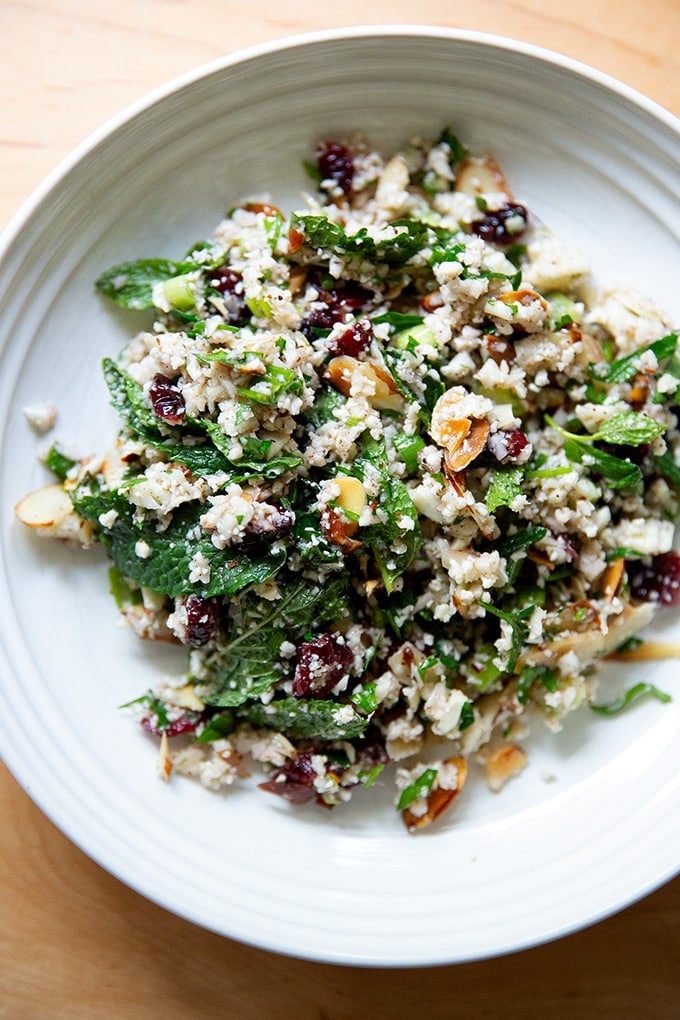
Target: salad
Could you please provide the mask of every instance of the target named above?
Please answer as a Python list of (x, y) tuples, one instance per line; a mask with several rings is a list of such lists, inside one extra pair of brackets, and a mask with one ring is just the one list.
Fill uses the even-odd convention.
[(193, 776), (215, 791), (264, 769), (260, 788), (296, 804), (338, 805), (377, 783), (395, 782), (395, 803), (409, 831), (421, 830), (441, 815), (462, 792), (469, 767), (482, 768), (493, 791), (526, 767), (525, 721), (530, 712), (557, 731), (565, 714), (585, 705), (611, 714), (644, 694), (668, 701), (670, 695), (642, 682), (611, 704), (597, 703), (597, 671), (602, 658), (663, 654), (636, 637), (657, 608), (680, 602), (680, 557), (672, 548), (680, 501), (679, 336), (652, 301), (625, 290), (592, 295), (585, 258), (558, 239), (517, 198), (491, 155), (471, 155), (448, 128), (435, 141), (414, 140), (386, 160), (362, 139), (322, 141), (308, 166), (314, 193), (290, 216), (259, 195), (234, 206), (208, 239), (176, 261), (155, 256), (115, 266), (96, 281), (101, 294), (125, 308), (150, 310), (149, 326), (102, 366), (121, 432), (105, 455), (75, 455), (55, 443), (44, 458), (58, 480), (19, 502), (17, 517), (39, 533), (103, 547), (111, 561), (110, 588), (124, 620), (140, 637), (185, 645), (186, 670), (162, 679), (127, 706), (160, 744), (160, 773)]

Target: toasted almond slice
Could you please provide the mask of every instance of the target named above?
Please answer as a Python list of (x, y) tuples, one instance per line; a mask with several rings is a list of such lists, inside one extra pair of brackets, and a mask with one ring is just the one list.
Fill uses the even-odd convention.
[(167, 731), (163, 731), (160, 744), (159, 761), (159, 773), (161, 777), (165, 782), (169, 781), (173, 768), (171, 760), (169, 756)]
[(461, 445), (470, 433), (472, 422), (471, 418), (465, 418), (461, 419), (452, 419), (442, 425), (439, 434), (445, 440), (442, 444), (449, 453), (454, 453)]
[(508, 305), (517, 304), (527, 307), (535, 302), (539, 303), (548, 316), (551, 312), (550, 305), (540, 294), (528, 288), (524, 288), (520, 290), (506, 292), (498, 295), (498, 300)]
[(647, 602), (637, 606), (626, 605), (621, 614), (609, 621), (609, 630), (605, 636), (598, 628), (590, 628), (580, 633), (567, 633), (542, 646), (531, 647), (518, 661), (518, 668), (528, 665), (544, 665), (553, 666), (562, 655), (573, 651), (582, 663), (587, 663), (600, 654), (605, 655), (612, 652), (630, 637), (636, 634), (649, 624), (654, 612), (653, 606)]
[[(476, 505), (474, 504), (467, 504), (463, 511), (469, 514), (475, 521), (482, 534), (491, 539), (497, 535), (496, 526), (493, 520), (489, 515), (483, 517), (477, 509)], [(466, 491), (464, 470), (459, 472), (448, 468), (445, 454), (444, 461), (444, 472), (452, 487), (458, 496), (464, 496)], [(456, 602), (456, 608), (461, 610)]]
[(470, 428), (468, 433), (458, 445), (453, 448), (447, 447), (444, 454), (444, 461), (447, 472), (457, 472), (462, 470), (478, 457), (486, 445), (489, 432), (489, 423), (487, 419), (480, 419), (472, 418), (470, 422)]
[(289, 253), (294, 253), (298, 251), (303, 247), (305, 236), (303, 232), (294, 227), (290, 227), (288, 233), (288, 243)]
[[(398, 393), (396, 385), (390, 374), (383, 368), (370, 362), (365, 362), (347, 355), (340, 355), (329, 362), (326, 372), (326, 376), (335, 388), (348, 397), (354, 385), (363, 381), (365, 385), (365, 397), (372, 406), (380, 410), (399, 410), (403, 405), (403, 397)], [(359, 385), (358, 389), (363, 390), (363, 386)]]
[(34, 491), (23, 497), (15, 506), (15, 513), (19, 520), (29, 528), (42, 529), (51, 529), (59, 525), (73, 510), (71, 500), (61, 484), (56, 483)]
[(354, 515), (359, 516), (367, 504), (367, 495), (363, 483), (358, 479), (352, 476), (346, 475), (338, 475), (335, 479), (335, 483), (339, 490), (339, 494), (335, 502), (337, 507), (347, 511)]
[(486, 778), (489, 788), (494, 792), (498, 792), (511, 777), (523, 769), (527, 763), (527, 755), (518, 745), (506, 744), (493, 751), (488, 757), (486, 763)]
[(611, 601), (619, 590), (623, 578), (625, 565), (623, 557), (613, 561), (607, 566), (602, 579), (602, 596)]
[(205, 707), (205, 703), (196, 695), (194, 685), (192, 684), (187, 684), (181, 687), (174, 688), (166, 692), (165, 698), (174, 705), (193, 711), (201, 712)]
[(442, 307), (445, 303), (440, 291), (437, 290), (427, 294), (420, 300), (421, 307), (427, 312), (433, 312), (438, 308)]
[(326, 507), (320, 515), (320, 527), (325, 538), (332, 543), (341, 547), (346, 554), (356, 551), (363, 543), (350, 536), (358, 530), (356, 522), (352, 522), (343, 518), (330, 507)]
[(267, 202), (248, 202), (242, 207), (247, 211), (255, 213), (263, 213), (267, 216), (271, 217), (282, 216), (281, 211), (275, 206)]
[(497, 162), (488, 153), (477, 156), (469, 156), (463, 161), (456, 177), (455, 190), (473, 196), (489, 193), (501, 192), (512, 198), (512, 194), (505, 177)]
[(453, 765), (457, 768), (458, 780), (457, 787), (453, 789), (443, 789), (436, 786), (427, 796), (427, 811), (422, 815), (416, 816), (407, 808), (401, 813), (408, 832), (412, 833), (430, 825), (446, 811), (461, 791), (467, 778), (467, 762), (461, 757), (455, 756), (446, 760), (444, 764)]
[(446, 447), (451, 437), (450, 429), (451, 423), (470, 420), (461, 412), (463, 394), (460, 388), (453, 388), (444, 392), (437, 400), (432, 412), (429, 431), (435, 443), (440, 446)]
[(94, 543), (94, 526), (91, 522), (79, 517), (74, 510), (69, 496), (61, 484), (55, 483), (25, 495), (15, 506), (15, 513), (19, 521), (39, 534), (44, 536), (77, 542), (87, 548)]
[(640, 645), (625, 651), (614, 651), (605, 656), (606, 660), (623, 661), (650, 661), (674, 658), (680, 658), (680, 642), (645, 641)]
[(309, 270), (307, 266), (292, 267), (289, 276), (289, 285), (291, 296), (302, 290), (306, 282)]

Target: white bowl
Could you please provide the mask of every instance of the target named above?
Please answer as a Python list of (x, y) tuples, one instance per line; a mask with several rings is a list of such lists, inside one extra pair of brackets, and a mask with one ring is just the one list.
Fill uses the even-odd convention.
[[(297, 203), (307, 181), (301, 164), (319, 139), (359, 129), (385, 150), (414, 134), (435, 135), (447, 124), (474, 150), (492, 150), (517, 193), (539, 217), (589, 254), (597, 277), (617, 282), (624, 277), (680, 313), (677, 283), (680, 135), (674, 117), (629, 89), (574, 62), (520, 43), (471, 33), (425, 28), (382, 28), (328, 33), (252, 49), (186, 75), (125, 112), (83, 144), (42, 186), (5, 233), (0, 264), (1, 541), (0, 616), (0, 739), (4, 760), (39, 805), (67, 835), (111, 872), (153, 900), (207, 928), (255, 945), (303, 957), (360, 964), (399, 965), (462, 961), (514, 950), (566, 933), (615, 911), (669, 879), (678, 869), (680, 801), (680, 706), (651, 702), (611, 722), (577, 713), (558, 737), (535, 729), (526, 774), (496, 797), (479, 785), (459, 808), (423, 837), (407, 837), (384, 791), (332, 812), (294, 809), (246, 788), (217, 797), (186, 780), (159, 783), (150, 742), (116, 706), (139, 694), (175, 659), (168, 650), (145, 646), (116, 626), (103, 557), (34, 541), (13, 521), (12, 504), (48, 478), (36, 455), (48, 445), (27, 427), (21, 408), (45, 401), (59, 405), (58, 438), (100, 450), (117, 428), (98, 369), (102, 356), (114, 354), (139, 323), (97, 298), (92, 283), (102, 269), (136, 256), (178, 256), (213, 227), (233, 199), (266, 190), (285, 208)], [(674, 687), (667, 662), (635, 667), (635, 677)]]

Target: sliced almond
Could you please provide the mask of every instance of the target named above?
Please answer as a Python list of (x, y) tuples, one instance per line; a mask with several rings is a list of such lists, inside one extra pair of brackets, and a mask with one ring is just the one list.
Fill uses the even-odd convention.
[(403, 397), (398, 392), (396, 384), (390, 374), (380, 366), (345, 355), (341, 355), (330, 360), (326, 372), (326, 376), (335, 388), (348, 397), (353, 388), (366, 397), (369, 403), (378, 410), (400, 410), (403, 405)]
[(443, 307), (444, 303), (445, 303), (440, 291), (434, 291), (421, 298), (420, 303), (421, 307), (427, 312), (433, 312), (438, 308)]
[(602, 596), (611, 601), (619, 590), (624, 574), (625, 565), (623, 557), (613, 561), (607, 566), (602, 579)]
[(527, 755), (518, 745), (510, 744), (505, 744), (492, 752), (486, 759), (486, 778), (489, 788), (494, 792), (498, 792), (511, 777), (523, 769), (527, 763)]
[[(494, 520), (488, 513), (484, 516), (478, 511), (476, 503), (473, 503), (464, 505), (463, 512), (469, 514), (475, 521), (479, 529), (484, 536), (490, 539), (495, 538), (498, 534)], [(466, 492), (464, 471), (457, 471), (448, 468), (445, 453), (444, 462), (444, 472), (449, 482), (456, 493), (461, 498)], [(456, 608), (461, 612), (461, 607), (456, 603)]]
[(623, 661), (652, 661), (673, 658), (680, 658), (680, 642), (645, 641), (640, 646), (623, 651), (613, 651), (605, 656), (606, 660)]
[(498, 300), (508, 305), (517, 304), (527, 307), (536, 302), (540, 304), (546, 315), (551, 315), (550, 305), (539, 293), (527, 288), (521, 290), (506, 292), (498, 295)]
[(455, 190), (474, 197), (486, 193), (492, 193), (501, 192), (512, 198), (512, 194), (505, 177), (497, 162), (488, 153), (478, 156), (469, 156), (463, 161), (456, 177)]
[(294, 295), (301, 291), (306, 282), (309, 270), (307, 266), (292, 267), (289, 276), (289, 286), (291, 295)]
[(326, 507), (321, 514), (320, 519), (321, 530), (325, 538), (332, 543), (339, 546), (347, 554), (359, 549), (363, 543), (350, 537), (359, 529), (356, 522), (348, 521), (330, 507)]
[(169, 755), (167, 731), (163, 731), (161, 738), (159, 756), (159, 773), (161, 777), (165, 782), (169, 781), (172, 771), (173, 766)]
[(446, 760), (445, 765), (453, 765), (457, 768), (458, 780), (456, 789), (444, 789), (437, 787), (430, 791), (427, 797), (427, 811), (421, 815), (415, 815), (407, 808), (401, 813), (408, 832), (415, 832), (430, 825), (446, 811), (462, 790), (467, 777), (467, 762), (461, 757), (456, 756)]
[(193, 684), (186, 684), (186, 685), (166, 691), (165, 699), (174, 705), (193, 711), (200, 712), (204, 710), (206, 704), (195, 694), (195, 689)]
[(458, 450), (470, 433), (472, 422), (471, 418), (465, 418), (461, 419), (452, 419), (445, 424), (440, 431), (440, 435), (445, 436), (446, 440), (443, 444), (446, 450), (452, 454)]
[(367, 504), (367, 495), (363, 483), (358, 479), (352, 476), (346, 475), (338, 475), (335, 479), (335, 483), (339, 490), (339, 494), (336, 498), (335, 502), (336, 506), (356, 516), (360, 516)]
[(94, 524), (80, 517), (74, 511), (70, 497), (61, 484), (55, 483), (25, 495), (15, 506), (15, 514), (19, 521), (43, 536), (77, 542), (86, 547), (92, 545), (94, 538)]
[(32, 492), (22, 498), (15, 506), (15, 513), (19, 520), (28, 527), (38, 529), (47, 529), (56, 527), (73, 511), (71, 500), (60, 483), (56, 483)]
[(454, 446), (447, 446), (444, 455), (444, 462), (447, 472), (455, 473), (461, 471), (480, 455), (486, 445), (489, 433), (489, 423), (487, 419), (471, 418), (469, 431), (460, 443)]
[(630, 637), (636, 634), (649, 624), (654, 612), (653, 606), (647, 602), (637, 606), (626, 605), (620, 615), (609, 621), (607, 634), (603, 634), (599, 628), (592, 626), (580, 633), (567, 633), (540, 647), (536, 646), (520, 657), (518, 664), (519, 669), (526, 665), (544, 665), (553, 666), (561, 656), (573, 651), (582, 663), (589, 663), (600, 654), (605, 655), (613, 651)]
[(462, 412), (464, 393), (461, 388), (452, 388), (443, 393), (436, 402), (432, 412), (429, 431), (435, 443), (446, 448), (452, 436), (451, 430), (455, 427), (454, 423), (470, 420)]
[(247, 211), (255, 213), (262, 213), (267, 216), (271, 217), (282, 216), (281, 211), (275, 206), (267, 202), (248, 202), (242, 207)]

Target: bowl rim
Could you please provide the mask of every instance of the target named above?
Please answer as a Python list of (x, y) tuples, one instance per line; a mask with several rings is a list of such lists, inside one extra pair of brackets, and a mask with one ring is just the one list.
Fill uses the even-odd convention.
[[(11, 246), (43, 202), (59, 184), (89, 153), (136, 117), (172, 95), (211, 75), (248, 62), (290, 50), (351, 39), (413, 38), (449, 41), (519, 54), (563, 70), (614, 93), (680, 137), (680, 118), (652, 99), (609, 74), (568, 56), (538, 45), (509, 37), (473, 30), (424, 25), (400, 24), (344, 27), (297, 34), (239, 49), (174, 76), (130, 103), (84, 137), (43, 179), (18, 208), (0, 234), (0, 263), (4, 260)], [(563, 926), (549, 935), (544, 933), (514, 946), (483, 956), (474, 955), (457, 962), (470, 962), (513, 953), (564, 937), (624, 909), (674, 878), (677, 870), (673, 869), (633, 888), (611, 907), (596, 912), (582, 921)], [(3, 758), (13, 777), (48, 818), (78, 847), (115, 877), (154, 903), (158, 900), (129, 881), (131, 876), (112, 866), (111, 860), (80, 843), (64, 828), (40, 789), (31, 789), (30, 776), (13, 762), (10, 754)], [(405, 959), (388, 964), (380, 960), (341, 959), (335, 955), (314, 956), (293, 952), (298, 958), (328, 963), (395, 968), (445, 964), (446, 959), (409, 961)], [(284, 952), (275, 944), (253, 943), (243, 939), (244, 943), (266, 951)], [(185, 915), (179, 915), (193, 923), (200, 923)]]
[(54, 166), (23, 201), (0, 232), (0, 261), (40, 204), (64, 177), (89, 153), (121, 127), (143, 112), (169, 96), (221, 70), (287, 50), (352, 39), (367, 39), (383, 36), (398, 38), (414, 37), (464, 42), (483, 47), (504, 49), (562, 69), (616, 93), (680, 136), (680, 118), (661, 104), (614, 76), (586, 63), (543, 46), (507, 36), (476, 30), (433, 25), (403, 24), (348, 26), (295, 34), (238, 49), (176, 75), (126, 105), (91, 131)]

